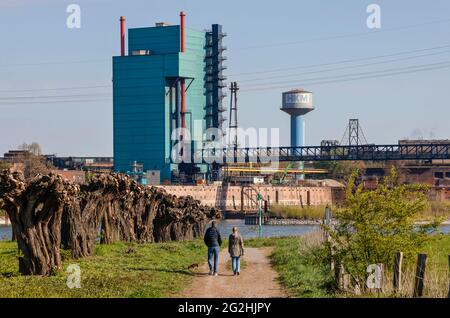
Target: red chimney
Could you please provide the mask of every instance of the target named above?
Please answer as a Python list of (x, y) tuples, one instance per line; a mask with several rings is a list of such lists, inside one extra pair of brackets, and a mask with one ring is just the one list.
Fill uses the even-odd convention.
[(125, 56), (125, 17), (121, 16), (120, 19), (120, 25), (121, 47), (121, 56)]
[(182, 10), (180, 13), (180, 42), (181, 40), (180, 47), (180, 51), (183, 52), (185, 51), (185, 25), (184, 20), (185, 14)]

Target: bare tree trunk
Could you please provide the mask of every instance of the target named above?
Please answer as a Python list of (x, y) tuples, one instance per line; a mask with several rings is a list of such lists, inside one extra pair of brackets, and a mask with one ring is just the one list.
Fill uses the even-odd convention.
[(11, 221), (13, 229), (17, 236), (17, 242), (23, 256), (19, 257), (19, 272), (28, 275), (50, 275), (54, 269), (61, 267), (60, 244), (60, 230), (62, 213), (67, 194), (65, 190), (66, 182), (59, 176), (52, 174), (45, 176), (37, 176), (26, 186), (22, 173), (11, 173), (4, 170), (0, 176), (0, 197)]
[(93, 176), (86, 185), (79, 186), (64, 180), (59, 176), (52, 174), (37, 177), (26, 183), (22, 174), (3, 171), (0, 175), (0, 207), (7, 211), (17, 238), (18, 245), (23, 255), (19, 259), (19, 271), (25, 274), (50, 275), (54, 269), (61, 266), (60, 246), (72, 249), (72, 257), (79, 258), (94, 255), (97, 236), (101, 223), (101, 243), (110, 244), (118, 241), (157, 242), (191, 239), (202, 235), (207, 221), (221, 216), (216, 209), (203, 206), (191, 197), (178, 197), (167, 194), (163, 189), (141, 186), (125, 175), (115, 174)]
[(95, 254), (95, 246), (100, 223), (104, 213), (98, 193), (88, 194), (86, 198), (81, 198), (75, 197), (64, 207), (64, 217), (67, 218), (67, 222), (63, 222), (61, 230), (67, 238), (63, 245), (72, 250), (72, 257), (76, 259), (91, 256)]

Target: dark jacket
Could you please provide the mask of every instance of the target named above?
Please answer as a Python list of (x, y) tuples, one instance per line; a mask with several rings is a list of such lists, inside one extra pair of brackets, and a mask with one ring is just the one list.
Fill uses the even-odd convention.
[(222, 245), (222, 241), (220, 233), (216, 227), (211, 227), (207, 229), (204, 236), (204, 240), (205, 244), (209, 247), (215, 247), (220, 246)]
[(231, 257), (239, 257), (244, 255), (244, 244), (242, 236), (240, 234), (236, 233), (237, 234), (231, 234), (229, 237), (229, 243), (228, 250), (230, 254)]

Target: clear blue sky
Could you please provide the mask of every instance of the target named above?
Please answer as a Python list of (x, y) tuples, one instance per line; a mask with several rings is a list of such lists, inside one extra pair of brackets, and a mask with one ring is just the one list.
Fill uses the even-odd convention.
[[(111, 86), (111, 56), (119, 54), (119, 16), (125, 15), (128, 27), (144, 27), (162, 21), (178, 24), (179, 10), (186, 10), (188, 27), (204, 29), (215, 23), (221, 23), (228, 35), (225, 41), (229, 80), (240, 80), (242, 89), (239, 96), (239, 123), (244, 127), (280, 127), (281, 144), (289, 144), (289, 117), (279, 110), (282, 90), (299, 87), (313, 91), (316, 110), (306, 116), (306, 144), (318, 144), (323, 139), (341, 139), (349, 118), (359, 118), (368, 141), (374, 143), (396, 143), (399, 138), (450, 138), (450, 48), (432, 49), (450, 45), (450, 2), (446, 0), (403, 0), (279, 1), (235, 0), (223, 1), (201, 0), (190, 1), (172, 0), (151, 1), (147, 0), (110, 1), (106, 0), (1, 0), (0, 5), (0, 155), (24, 142), (39, 141), (46, 153), (86, 156), (91, 155), (112, 156), (112, 114), (111, 87), (56, 91), (22, 91), (47, 88)], [(66, 6), (72, 3), (80, 4), (82, 12), (82, 29), (67, 29), (66, 24)], [(380, 4), (382, 28), (378, 31), (366, 27), (366, 7), (372, 3)], [(97, 102), (57, 102), (49, 97), (50, 104), (35, 103), (52, 95), (65, 95), (65, 99), (102, 100)], [(395, 76), (373, 77), (384, 72), (401, 74)], [(364, 79), (341, 81), (349, 74)], [(342, 64), (323, 64), (355, 59), (364, 59)], [(404, 73), (418, 68), (433, 68), (427, 71)], [(366, 59), (391, 54), (396, 55), (377, 59)], [(303, 67), (318, 64), (323, 66), (310, 68)], [(415, 51), (407, 54), (396, 53)]]

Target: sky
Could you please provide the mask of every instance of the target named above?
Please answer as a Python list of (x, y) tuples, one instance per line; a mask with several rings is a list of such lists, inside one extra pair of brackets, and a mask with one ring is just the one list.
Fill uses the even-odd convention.
[[(152, 26), (161, 21), (177, 24), (179, 11), (185, 10), (187, 27), (203, 30), (215, 23), (222, 24), (227, 36), (224, 40), (228, 81), (239, 81), (241, 89), (238, 96), (238, 121), (243, 128), (280, 128), (280, 145), (289, 145), (289, 116), (280, 111), (282, 92), (294, 88), (303, 88), (313, 92), (315, 110), (306, 115), (306, 145), (318, 145), (322, 139), (341, 140), (349, 118), (358, 118), (368, 143), (395, 144), (400, 138), (450, 139), (450, 1), (400, 0), (349, 0), (333, 1), (329, 0), (229, 1), (198, 0), (192, 1), (166, 0), (0, 0), (0, 155), (24, 142), (39, 142), (45, 153), (63, 156), (112, 156), (112, 56), (120, 54), (119, 29), (119, 16), (126, 16), (127, 28)], [(81, 28), (69, 29), (65, 23), (69, 15), (66, 10), (71, 3), (81, 7)], [(369, 4), (376, 4), (380, 7), (381, 29), (369, 29), (367, 23)], [(227, 97), (223, 104), (230, 105)]]

